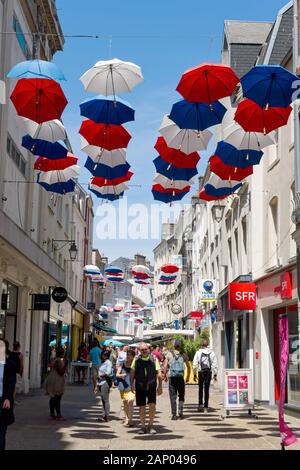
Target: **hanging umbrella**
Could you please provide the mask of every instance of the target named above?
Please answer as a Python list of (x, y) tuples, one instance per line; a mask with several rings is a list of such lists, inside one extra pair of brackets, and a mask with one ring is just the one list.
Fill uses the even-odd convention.
[(124, 282), (124, 278), (123, 277), (111, 276), (107, 276), (107, 280), (109, 280), (111, 282)]
[(246, 98), (239, 103), (234, 118), (237, 123), (246, 131), (259, 132), (266, 134), (287, 124), (292, 108), (291, 106), (284, 108), (277, 107), (261, 108), (258, 104), (251, 100)]
[(94, 265), (86, 265), (85, 267), (84, 265), (83, 271), (86, 276), (99, 275), (101, 274), (100, 268), (98, 266)]
[(39, 59), (29, 60), (21, 62), (17, 64), (8, 72), (7, 77), (10, 78), (22, 78), (26, 79), (31, 78), (41, 78), (53, 80), (66, 80), (65, 76), (59, 67), (55, 64), (51, 62), (46, 61)]
[(177, 276), (176, 275), (170, 276), (161, 275), (159, 279), (159, 280), (172, 282), (176, 280)]
[(166, 177), (158, 173), (157, 173), (154, 178), (153, 183), (161, 185), (163, 188), (168, 189), (166, 188), (173, 189), (177, 189), (182, 190), (188, 186), (191, 186), (194, 182), (193, 178), (187, 181), (185, 180), (173, 180)]
[(216, 101), (211, 105), (204, 103), (193, 102), (184, 100), (181, 100), (173, 105), (169, 118), (181, 129), (194, 129), (198, 131), (202, 131), (210, 127), (220, 124), (227, 110), (219, 101)]
[(186, 100), (196, 102), (207, 103), (211, 104), (215, 101), (227, 96), (230, 96), (239, 82), (239, 79), (229, 66), (221, 64), (214, 64), (205, 63), (187, 70), (183, 75), (176, 89)]
[(80, 79), (84, 86), (86, 91), (96, 93), (100, 93), (106, 96), (111, 95), (115, 95), (122, 92), (129, 92), (137, 85), (143, 81), (143, 75), (139, 66), (130, 62), (126, 62), (116, 58), (105, 61), (99, 61), (90, 69), (83, 74)]
[(160, 269), (163, 273), (167, 274), (171, 274), (178, 273), (179, 271), (179, 267), (177, 265), (173, 264), (164, 264)]
[(48, 158), (54, 160), (63, 158), (68, 156), (68, 150), (64, 146), (57, 142), (53, 143), (44, 140), (38, 139), (32, 139), (31, 135), (27, 135), (22, 138), (22, 146), (27, 149), (36, 156), (40, 156)]
[(128, 171), (127, 174), (121, 177), (112, 179), (108, 179), (101, 177), (97, 177), (99, 176), (94, 177), (90, 180), (90, 184), (93, 185), (100, 187), (105, 186), (114, 186), (128, 181), (132, 178), (133, 174), (132, 172)]
[(44, 172), (39, 174), (39, 182), (44, 183), (51, 185), (57, 183), (63, 183), (69, 181), (69, 180), (74, 178), (78, 178), (80, 169), (81, 168), (77, 165), (73, 165), (63, 170), (56, 170)]
[(112, 96), (105, 97), (100, 94), (92, 99), (87, 100), (80, 104), (81, 115), (92, 120), (97, 123), (102, 123), (120, 125), (130, 121), (134, 121), (135, 117), (135, 112), (128, 103), (124, 101), (119, 98), (116, 99)]
[(105, 270), (105, 274), (123, 274), (123, 270), (119, 266), (111, 265), (112, 266), (108, 266)]
[(239, 150), (232, 145), (224, 141), (220, 141), (217, 145), (215, 153), (222, 161), (224, 164), (234, 166), (234, 167), (245, 168), (254, 165), (258, 165), (263, 155), (262, 151), (253, 150), (251, 149), (243, 150)]
[(131, 136), (128, 132), (124, 127), (120, 125), (106, 124), (98, 124), (93, 121), (88, 119), (83, 122), (80, 128), (79, 133), (92, 145), (105, 148), (107, 150), (112, 150), (124, 147), (128, 147), (127, 146), (131, 138)]
[(182, 190), (170, 189), (166, 189), (161, 186), (156, 184), (152, 186), (152, 192), (154, 199), (165, 203), (170, 203), (181, 200), (185, 195), (189, 193), (190, 188), (189, 186), (185, 188)]
[(34, 170), (37, 170), (46, 172), (54, 170), (63, 170), (69, 167), (77, 164), (78, 158), (72, 154), (68, 152), (67, 157), (59, 159), (53, 160), (43, 157), (39, 157), (35, 162), (34, 166)]
[(128, 189), (128, 186), (124, 183), (120, 183), (122, 184), (114, 185), (106, 185), (101, 187), (97, 185), (91, 184), (89, 186), (89, 190), (93, 192), (97, 197), (110, 200), (112, 201), (119, 198), (122, 194), (123, 196), (124, 191)]
[(164, 138), (162, 136), (158, 138), (154, 147), (157, 151), (163, 160), (178, 168), (195, 168), (200, 160), (200, 156), (198, 152), (194, 152), (189, 154), (189, 155), (177, 149), (172, 148), (168, 147), (168, 146)]
[(144, 279), (135, 279), (135, 284), (144, 285), (150, 285), (150, 281), (146, 279), (142, 280)]
[(242, 128), (235, 124), (231, 124), (225, 131), (227, 136), (224, 141), (234, 146), (239, 150), (249, 149), (256, 150), (261, 150), (266, 147), (275, 143), (275, 138), (274, 133), (265, 135), (266, 134), (255, 132), (247, 132)]
[(200, 192), (199, 193), (199, 198), (202, 200), (210, 202), (210, 201), (221, 200), (227, 197), (228, 196), (217, 197), (209, 195), (206, 193), (205, 188), (202, 188)]
[(187, 181), (189, 180), (198, 173), (198, 172), (197, 168), (178, 168), (173, 165), (169, 164), (162, 159), (161, 157), (157, 157), (153, 162), (155, 166), (157, 172), (165, 176), (170, 179), (186, 180)]
[(158, 284), (161, 285), (172, 285), (175, 283), (173, 282), (163, 281), (159, 281)]
[[(97, 190), (89, 187), (89, 190), (99, 198), (112, 202), (120, 199), (124, 194), (124, 192), (117, 194), (113, 192), (111, 193), (103, 194)], [(127, 187), (124, 189), (128, 189)]]
[(244, 97), (248, 98), (254, 101), (262, 107), (266, 108), (271, 107), (287, 107), (293, 100), (293, 95), (296, 89), (293, 85), (298, 83), (299, 78), (288, 70), (279, 65), (258, 65), (253, 68), (241, 78), (241, 83)]
[(42, 186), (45, 190), (49, 192), (56, 193), (64, 195), (64, 194), (74, 192), (76, 183), (75, 181), (71, 179), (67, 181), (62, 181), (55, 183), (51, 184), (45, 183), (47, 182), (40, 181), (40, 176), (38, 176), (37, 183)]
[(136, 310), (137, 309), (138, 310), (143, 308), (138, 304), (132, 304), (131, 307), (131, 309), (135, 309)]
[(124, 304), (115, 304), (114, 309), (115, 312), (120, 312), (124, 310)]
[(85, 168), (87, 168), (93, 176), (97, 176), (102, 177), (108, 179), (112, 179), (120, 177), (125, 176), (130, 168), (130, 165), (127, 161), (125, 164), (117, 165), (113, 168), (107, 165), (102, 164), (98, 164), (88, 157), (85, 164)]
[(107, 150), (103, 148), (91, 145), (87, 142), (88, 141), (81, 136), (81, 150), (85, 153), (96, 163), (101, 163), (113, 167), (121, 164), (125, 164), (126, 158), (126, 150), (122, 148), (111, 150)]
[(209, 179), (207, 183), (205, 185), (205, 190), (208, 195), (219, 197), (222, 196), (227, 196), (234, 193), (236, 191), (242, 186), (242, 183), (233, 180), (231, 181), (225, 181), (221, 179), (216, 175), (212, 174)]
[(223, 180), (231, 180), (240, 181), (254, 173), (253, 172), (253, 166), (248, 166), (245, 168), (240, 168), (233, 166), (225, 164), (223, 162), (217, 155), (213, 155), (215, 156), (210, 157), (210, 171), (218, 176)]
[(196, 151), (205, 150), (213, 134), (207, 129), (201, 132), (189, 129), (180, 129), (166, 114), (163, 119), (162, 123), (159, 129), (160, 134), (164, 137), (169, 147), (181, 150), (183, 152), (186, 154), (190, 154)]
[(136, 276), (149, 277), (150, 273), (150, 269), (146, 266), (142, 265), (134, 265), (131, 270), (132, 274)]
[(59, 119), (68, 102), (59, 84), (53, 80), (43, 79), (29, 79), (20, 79), (17, 83), (10, 97), (14, 105), (19, 116), (22, 116), (30, 119), (38, 123), (42, 123), (50, 120)]
[(21, 128), (34, 139), (40, 139), (48, 141), (53, 143), (59, 140), (66, 140), (66, 131), (62, 123), (57, 119), (49, 121), (44, 122), (40, 124), (27, 118), (22, 117), (18, 117), (17, 126)]

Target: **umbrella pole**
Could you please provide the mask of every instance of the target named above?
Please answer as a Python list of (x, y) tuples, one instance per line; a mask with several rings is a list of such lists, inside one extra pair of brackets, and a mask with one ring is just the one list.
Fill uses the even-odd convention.
[(115, 89), (113, 75), (113, 68), (111, 64), (110, 66), (110, 71), (111, 75), (112, 85), (114, 100), (114, 106), (116, 109), (116, 98)]

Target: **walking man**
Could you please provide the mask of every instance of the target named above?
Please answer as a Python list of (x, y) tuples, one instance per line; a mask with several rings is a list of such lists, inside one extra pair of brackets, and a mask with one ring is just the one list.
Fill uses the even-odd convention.
[(172, 416), (172, 420), (177, 420), (177, 394), (179, 399), (178, 412), (179, 419), (183, 419), (183, 412), (185, 396), (184, 366), (185, 364), (187, 368), (187, 382), (190, 375), (191, 368), (189, 362), (189, 358), (185, 353), (181, 354), (181, 340), (175, 340), (174, 345), (174, 351), (169, 351), (166, 355), (164, 366), (164, 373), (165, 381), (168, 381), (168, 373), (169, 371), (169, 392), (171, 407)]
[[(217, 362), (215, 353), (209, 348), (209, 341), (205, 338), (202, 343), (202, 346), (195, 354), (193, 362), (194, 380), (196, 379), (196, 374), (198, 370), (198, 382), (199, 390), (198, 407), (198, 411), (208, 412), (209, 394), (209, 389), (212, 377), (216, 382), (217, 378)], [(204, 407), (203, 404), (203, 389), (204, 391)]]
[[(136, 390), (136, 404), (140, 410), (140, 416), (141, 428), (138, 434), (145, 434), (148, 432), (151, 434), (156, 434), (156, 431), (153, 427), (156, 409), (156, 396), (162, 395), (162, 376), (159, 361), (151, 356), (149, 346), (145, 343), (141, 343), (139, 347), (140, 355), (139, 357), (134, 359), (131, 366), (130, 380), (132, 391)], [(146, 402), (148, 402), (149, 408), (149, 423), (146, 429)]]
[(94, 339), (92, 343), (92, 347), (89, 353), (89, 359), (91, 363), (92, 361), (92, 373), (93, 385), (94, 389), (96, 388), (97, 384), (98, 374), (101, 363), (101, 354), (102, 352), (99, 346), (99, 343), (97, 339)]

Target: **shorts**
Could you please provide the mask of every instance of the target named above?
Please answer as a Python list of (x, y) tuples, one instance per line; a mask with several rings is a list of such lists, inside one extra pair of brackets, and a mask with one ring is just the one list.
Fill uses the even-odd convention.
[(120, 393), (122, 401), (133, 401), (135, 398), (135, 393), (130, 390), (127, 391), (123, 390), (124, 391), (120, 391)]
[(92, 377), (96, 379), (98, 376), (98, 371), (99, 373), (100, 364), (99, 366), (97, 365), (92, 365)]
[(152, 404), (150, 403), (156, 404), (156, 384), (151, 384), (153, 385), (150, 385), (148, 390), (146, 390), (136, 387), (136, 406), (140, 407), (142, 406), (146, 406), (146, 404)]

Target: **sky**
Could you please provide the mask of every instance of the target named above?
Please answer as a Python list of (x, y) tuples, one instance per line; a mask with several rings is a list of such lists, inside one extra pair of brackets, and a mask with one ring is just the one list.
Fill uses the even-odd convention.
[[(249, 2), (234, 0), (208, 2), (201, 0), (112, 0), (104, 2), (100, 0), (56, 0), (59, 19), (66, 38), (64, 50), (55, 55), (54, 60), (62, 69), (67, 79), (62, 85), (69, 103), (62, 117), (70, 139), (74, 153), (79, 156), (80, 172), (80, 181), (86, 191), (91, 174), (83, 168), (86, 156), (80, 150), (80, 137), (78, 133), (81, 122), (84, 118), (80, 116), (79, 104), (94, 95), (86, 92), (78, 78), (99, 60), (107, 60), (115, 57), (138, 64), (142, 69), (145, 80), (130, 93), (119, 95), (136, 110), (135, 121), (124, 125), (132, 135), (126, 156), (134, 175), (126, 192), (127, 200), (122, 202), (124, 208), (126, 203), (131, 210), (128, 220), (128, 237), (117, 201), (109, 205), (93, 196), (95, 217), (94, 230), (94, 246), (112, 261), (120, 256), (131, 257), (138, 252), (153, 260), (153, 249), (159, 242), (159, 230), (149, 227), (150, 207), (157, 206), (153, 199), (151, 188), (155, 170), (152, 160), (158, 155), (153, 147), (158, 136), (158, 129), (164, 114), (168, 114), (173, 104), (183, 98), (175, 91), (182, 74), (186, 69), (204, 62), (219, 62), (222, 44), (223, 24), (225, 19), (261, 21), (275, 21), (278, 10), (288, 2), (280, 0), (253, 0)], [(199, 174), (205, 169), (210, 151), (201, 153), (201, 161), (198, 166)], [(92, 35), (100, 38), (86, 38), (66, 37), (70, 35)], [(135, 224), (140, 225), (140, 239), (136, 239)], [(189, 203), (189, 195), (182, 202)], [(109, 224), (105, 226), (105, 219)]]

